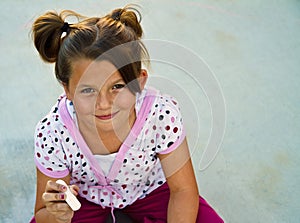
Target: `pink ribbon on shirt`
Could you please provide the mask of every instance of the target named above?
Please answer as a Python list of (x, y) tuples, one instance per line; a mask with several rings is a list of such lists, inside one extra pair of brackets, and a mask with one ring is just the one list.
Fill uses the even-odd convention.
[[(109, 185), (100, 185), (90, 186), (88, 187), (99, 189), (98, 192), (99, 192), (98, 197), (100, 198), (101, 189), (107, 189), (109, 191), (110, 197), (109, 195), (110, 199), (110, 203), (111, 213), (113, 220), (114, 223), (115, 223), (114, 209), (114, 206), (112, 200), (113, 202), (113, 196), (112, 194), (114, 193), (118, 195), (116, 196), (122, 197), (121, 194), (114, 190), (113, 186), (108, 184)], [(100, 201), (99, 203), (103, 209), (104, 208), (106, 207), (102, 205)]]

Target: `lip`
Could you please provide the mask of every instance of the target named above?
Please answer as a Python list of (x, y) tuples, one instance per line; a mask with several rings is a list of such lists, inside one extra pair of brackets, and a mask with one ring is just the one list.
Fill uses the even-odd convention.
[(119, 111), (106, 115), (95, 115), (95, 117), (101, 120), (109, 120), (115, 117), (115, 116)]

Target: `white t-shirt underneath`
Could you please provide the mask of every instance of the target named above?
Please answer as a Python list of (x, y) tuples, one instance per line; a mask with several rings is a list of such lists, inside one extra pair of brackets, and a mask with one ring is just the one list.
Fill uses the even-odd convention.
[(98, 162), (102, 169), (105, 175), (108, 175), (109, 172), (116, 157), (117, 153), (111, 153), (113, 154), (101, 155), (94, 155), (94, 156)]

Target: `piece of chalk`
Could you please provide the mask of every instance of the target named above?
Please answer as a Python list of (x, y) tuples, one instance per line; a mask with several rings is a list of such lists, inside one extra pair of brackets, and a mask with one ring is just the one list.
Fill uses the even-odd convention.
[(66, 201), (69, 206), (70, 206), (73, 211), (76, 211), (80, 209), (81, 205), (81, 204), (76, 197), (70, 190), (68, 185), (62, 180), (57, 180), (56, 183), (66, 186), (67, 190), (65, 193), (66, 197), (65, 201)]

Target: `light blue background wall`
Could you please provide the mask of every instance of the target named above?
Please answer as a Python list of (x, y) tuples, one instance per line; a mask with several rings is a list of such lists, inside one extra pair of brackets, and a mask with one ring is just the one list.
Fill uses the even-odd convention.
[[(199, 163), (209, 137), (209, 131), (212, 125), (209, 101), (200, 85), (195, 83), (192, 77), (199, 74), (187, 75), (175, 66), (153, 62), (151, 83), (178, 97), (186, 120), (195, 169), (201, 194), (217, 209), (227, 222), (279, 222), (300, 222), (300, 192), (299, 188), (300, 178), (299, 164), (300, 154), (300, 96), (300, 71), (299, 67), (300, 51), (300, 2), (295, 0), (285, 1), (266, 0), (262, 1), (206, 0), (202, 1), (192, 0), (185, 1), (173, 0), (137, 1), (142, 7), (145, 38), (167, 40), (185, 47), (203, 59), (201, 66), (207, 64), (219, 82), (226, 102), (226, 128), (223, 142), (216, 158), (209, 167), (201, 171)], [(72, 9), (87, 15), (103, 14), (116, 7), (123, 6), (125, 1), (91, 0), (56, 1), (18, 0), (13, 1), (3, 0), (0, 4), (1, 17), (0, 42), (1, 46), (0, 75), (0, 126), (0, 222), (28, 222), (33, 212), (35, 193), (35, 167), (33, 161), (33, 135), (36, 122), (47, 113), (61, 91), (53, 75), (53, 67), (42, 62), (36, 53), (29, 35), (32, 22), (37, 16), (50, 9)]]

